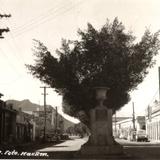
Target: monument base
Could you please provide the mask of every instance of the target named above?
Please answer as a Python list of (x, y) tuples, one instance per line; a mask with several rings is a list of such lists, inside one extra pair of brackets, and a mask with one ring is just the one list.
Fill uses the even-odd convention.
[(125, 153), (123, 151), (123, 147), (120, 145), (103, 146), (91, 146), (86, 145), (82, 146), (80, 151), (81, 155), (117, 155)]
[(80, 151), (79, 154), (80, 157), (96, 157), (101, 158), (111, 156), (109, 157), (122, 156), (120, 155), (124, 156), (123, 147), (118, 143), (114, 140), (112, 132), (112, 109), (107, 107), (108, 106), (104, 106), (104, 101), (106, 98), (106, 93), (107, 89), (104, 87), (98, 87), (100, 88), (96, 88), (96, 98), (99, 103), (98, 104), (96, 107), (90, 110), (90, 124), (91, 134), (87, 143), (82, 146)]
[(95, 146), (89, 145), (84, 144), (81, 148), (81, 150), (77, 152), (74, 156), (75, 160), (76, 158), (83, 159), (92, 159), (96, 160), (103, 159), (111, 160), (115, 159), (113, 160), (120, 159), (122, 160), (127, 159), (131, 159), (129, 158), (131, 157), (123, 152), (123, 148), (120, 144), (105, 146)]

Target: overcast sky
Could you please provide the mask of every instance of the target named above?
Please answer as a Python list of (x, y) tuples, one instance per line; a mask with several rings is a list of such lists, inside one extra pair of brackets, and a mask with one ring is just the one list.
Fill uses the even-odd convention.
[[(126, 30), (132, 30), (138, 41), (144, 32), (147, 26), (153, 33), (160, 29), (160, 1), (158, 0), (0, 0), (0, 13), (12, 14), (12, 17), (8, 19), (3, 18), (0, 22), (0, 27), (9, 27), (11, 31), (5, 34), (4, 33), (5, 39), (0, 39), (0, 71), (1, 75), (0, 82), (0, 92), (4, 94), (3, 100), (12, 99), (20, 100), (27, 99), (35, 103), (43, 105), (43, 96), (40, 94), (44, 91), (39, 86), (45, 86), (36, 79), (33, 79), (32, 75), (28, 74), (24, 64), (32, 64), (34, 58), (32, 53), (33, 43), (32, 39), (37, 39), (43, 42), (53, 54), (56, 49), (60, 47), (61, 41), (62, 38), (71, 39), (77, 39), (77, 32), (78, 28), (85, 29), (87, 22), (91, 23), (94, 27), (98, 29), (105, 23), (107, 18), (111, 21), (117, 16), (121, 22), (122, 21), (126, 28)], [(158, 61), (154, 68), (152, 68), (142, 84), (139, 85), (138, 89), (131, 94), (132, 100), (120, 111), (126, 115), (132, 115), (132, 101), (135, 101), (135, 110), (137, 114), (141, 113), (153, 100), (153, 98), (158, 96), (158, 66), (160, 65), (160, 61)], [(47, 103), (60, 108), (61, 104), (61, 98), (54, 93), (52, 89), (47, 89), (48, 94), (47, 99)]]

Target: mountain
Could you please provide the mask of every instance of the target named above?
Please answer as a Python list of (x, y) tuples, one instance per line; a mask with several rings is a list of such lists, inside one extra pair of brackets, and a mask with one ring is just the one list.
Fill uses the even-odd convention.
[[(31, 114), (36, 111), (44, 111), (44, 106), (43, 106), (30, 102), (30, 100), (26, 99), (21, 101), (15, 100), (8, 100), (7, 99), (6, 104), (11, 104), (13, 105), (13, 109), (18, 110), (21, 108), (21, 111), (27, 113)], [(75, 123), (63, 117), (61, 114), (57, 113), (58, 115), (58, 117), (62, 117), (62, 119), (64, 123), (64, 129), (65, 131), (68, 127), (73, 126), (74, 126)], [(53, 109), (55, 113), (56, 112), (55, 107), (54, 109), (51, 105), (47, 105), (47, 112), (51, 114), (52, 112)]]
[(25, 112), (29, 112), (27, 111), (31, 112), (41, 110), (39, 111), (45, 110), (42, 108), (44, 107), (37, 104), (35, 104), (31, 102), (27, 99), (25, 100), (20, 101), (16, 100), (7, 100), (6, 103), (9, 104), (13, 104), (13, 109), (18, 110), (21, 108), (22, 111)]

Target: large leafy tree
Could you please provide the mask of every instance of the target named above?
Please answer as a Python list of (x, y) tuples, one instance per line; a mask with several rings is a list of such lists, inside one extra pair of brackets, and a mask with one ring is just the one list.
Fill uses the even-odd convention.
[(148, 72), (148, 68), (152, 67), (155, 62), (153, 58), (157, 54), (160, 47), (160, 42), (158, 38), (159, 32), (152, 34), (147, 28), (144, 33), (144, 34), (139, 42), (135, 42), (135, 36), (130, 32), (126, 32), (124, 25), (115, 18), (113, 22), (107, 21), (105, 25), (101, 29), (97, 30), (89, 23), (87, 29), (83, 31), (81, 30), (78, 31), (79, 39), (74, 41), (66, 40), (62, 40), (62, 45), (60, 49), (56, 51), (58, 58), (57, 58), (50, 53), (47, 48), (42, 42), (35, 40), (34, 53), (36, 57), (35, 64), (27, 66), (31, 73), (33, 75), (45, 83), (56, 89), (57, 92), (63, 95), (64, 105), (64, 111), (72, 116), (80, 116), (81, 120), (86, 120), (84, 114), (88, 114), (91, 108), (95, 107), (95, 101), (92, 92), (94, 87), (101, 86), (105, 86), (109, 88), (106, 102), (106, 106), (112, 108), (114, 112), (126, 104), (130, 99), (129, 93), (137, 87), (144, 79)]

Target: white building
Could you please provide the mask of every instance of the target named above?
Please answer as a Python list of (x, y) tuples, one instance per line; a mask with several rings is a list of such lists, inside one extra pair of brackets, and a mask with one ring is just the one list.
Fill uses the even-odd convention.
[(149, 137), (150, 140), (160, 140), (160, 103), (156, 101), (152, 106), (148, 106), (148, 108), (146, 110), (146, 127), (147, 133)]
[(126, 118), (128, 119), (123, 119), (116, 122), (116, 123), (117, 124), (113, 123), (113, 130), (114, 136), (121, 138), (128, 139), (130, 140), (132, 138), (132, 134), (135, 129), (136, 131), (141, 129), (145, 130), (146, 129), (145, 116), (137, 116), (135, 119), (135, 128), (134, 130), (134, 125), (133, 118), (131, 117)]

